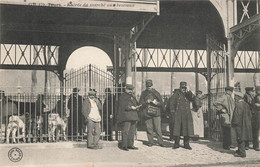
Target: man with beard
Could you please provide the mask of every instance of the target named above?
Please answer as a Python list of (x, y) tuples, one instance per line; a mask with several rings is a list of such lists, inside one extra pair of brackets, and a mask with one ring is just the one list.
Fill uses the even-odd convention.
[(137, 121), (139, 121), (138, 114), (139, 113), (137, 113), (140, 107), (136, 99), (133, 94), (133, 91), (134, 87), (130, 84), (126, 84), (126, 88), (124, 93), (119, 97), (119, 104), (117, 118), (118, 123), (121, 123), (122, 127), (123, 125), (122, 136), (122, 150), (127, 151), (129, 151), (129, 149), (137, 150), (138, 148), (134, 146), (134, 136), (135, 134)]

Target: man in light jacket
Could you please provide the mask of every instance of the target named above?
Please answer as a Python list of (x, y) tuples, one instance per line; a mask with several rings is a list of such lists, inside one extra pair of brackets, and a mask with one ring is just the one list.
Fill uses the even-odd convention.
[(96, 97), (96, 92), (92, 90), (88, 92), (88, 97), (85, 99), (84, 99), (82, 107), (82, 114), (84, 118), (85, 124), (87, 124), (87, 147), (91, 149), (101, 149), (102, 147), (98, 145), (99, 137), (100, 139), (101, 130), (101, 126), (100, 124), (101, 120), (101, 116), (102, 106), (100, 102)]

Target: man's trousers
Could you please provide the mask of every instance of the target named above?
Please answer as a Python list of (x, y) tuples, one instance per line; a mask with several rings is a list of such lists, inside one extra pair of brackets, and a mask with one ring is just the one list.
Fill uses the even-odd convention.
[(128, 121), (121, 123), (123, 124), (122, 139), (122, 147), (126, 148), (129, 147), (133, 146), (134, 144), (134, 137), (136, 130), (136, 121)]
[(148, 144), (153, 144), (153, 131), (154, 129), (157, 137), (158, 143), (159, 145), (163, 144), (162, 134), (161, 129), (161, 117), (159, 116), (157, 117), (152, 117), (146, 120), (145, 121), (146, 126), (147, 130)]
[(87, 132), (88, 130), (87, 135), (88, 133), (87, 140), (87, 146), (89, 147), (93, 147), (98, 145), (98, 142), (100, 137), (101, 131), (101, 127), (100, 122), (95, 122), (89, 119), (87, 123)]

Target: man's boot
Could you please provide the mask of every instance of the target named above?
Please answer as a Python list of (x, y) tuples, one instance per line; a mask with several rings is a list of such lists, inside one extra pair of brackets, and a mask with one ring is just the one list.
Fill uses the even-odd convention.
[(177, 149), (181, 146), (179, 144), (180, 142), (180, 136), (175, 136), (175, 142), (173, 148), (173, 149)]
[(184, 136), (184, 148), (187, 149), (192, 150), (192, 149), (189, 144), (189, 137), (188, 136)]

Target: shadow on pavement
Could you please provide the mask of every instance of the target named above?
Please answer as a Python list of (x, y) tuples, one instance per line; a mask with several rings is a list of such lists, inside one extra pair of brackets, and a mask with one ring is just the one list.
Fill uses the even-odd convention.
[(225, 153), (233, 155), (235, 152), (235, 150), (226, 150), (222, 148), (222, 143), (220, 142), (205, 140), (199, 140), (197, 141), (193, 141), (193, 143), (197, 143), (200, 144), (205, 145), (211, 149), (215, 151), (217, 151), (221, 153)]

